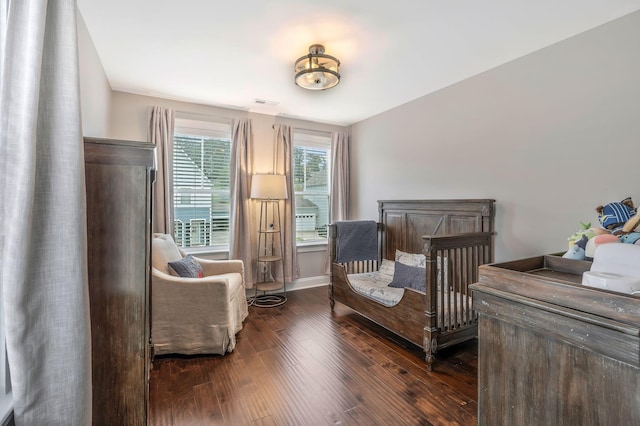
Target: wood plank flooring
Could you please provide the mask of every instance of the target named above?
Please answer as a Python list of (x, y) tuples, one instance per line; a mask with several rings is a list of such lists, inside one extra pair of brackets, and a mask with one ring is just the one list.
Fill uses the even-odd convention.
[(331, 313), (326, 286), (288, 293), (288, 303), (278, 308), (251, 308), (243, 329), (237, 336), (237, 345), (233, 353), (222, 356), (165, 356), (154, 359), (150, 382), (149, 425), (426, 425), (477, 425), (477, 343), (473, 341), (456, 346), (439, 355), (434, 372), (428, 372), (424, 365), (424, 354), (420, 348), (393, 335), (338, 303)]

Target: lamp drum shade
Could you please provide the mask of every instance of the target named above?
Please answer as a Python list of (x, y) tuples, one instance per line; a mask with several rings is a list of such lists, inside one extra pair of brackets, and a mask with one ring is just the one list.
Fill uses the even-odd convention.
[(250, 197), (253, 199), (270, 200), (287, 199), (288, 195), (287, 192), (286, 179), (286, 175), (270, 174), (256, 174), (252, 176)]

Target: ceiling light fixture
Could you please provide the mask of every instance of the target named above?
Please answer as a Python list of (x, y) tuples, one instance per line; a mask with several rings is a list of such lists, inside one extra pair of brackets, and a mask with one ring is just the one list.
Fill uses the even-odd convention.
[(300, 87), (311, 90), (323, 90), (331, 88), (337, 85), (340, 80), (339, 68), (340, 64), (339, 60), (332, 56), (324, 54), (325, 50), (324, 46), (319, 44), (314, 44), (309, 47), (309, 54), (298, 58), (295, 63), (295, 83)]

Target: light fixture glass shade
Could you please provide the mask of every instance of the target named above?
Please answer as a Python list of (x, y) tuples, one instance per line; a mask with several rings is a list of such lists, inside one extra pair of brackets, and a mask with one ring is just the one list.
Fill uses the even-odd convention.
[(252, 177), (250, 198), (254, 199), (271, 200), (287, 199), (288, 195), (287, 192), (286, 179), (286, 175), (268, 174), (254, 174)]
[(295, 63), (295, 83), (299, 86), (311, 90), (323, 90), (331, 88), (335, 86), (339, 83), (340, 79), (339, 69), (340, 63), (335, 57), (324, 54), (324, 46), (317, 44), (310, 46), (308, 55), (298, 58)]

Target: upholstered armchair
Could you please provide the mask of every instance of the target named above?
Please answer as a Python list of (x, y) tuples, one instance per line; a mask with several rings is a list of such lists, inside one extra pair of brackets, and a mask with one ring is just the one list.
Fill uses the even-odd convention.
[[(236, 333), (242, 329), (242, 323), (249, 313), (245, 293), (244, 268), (242, 260), (208, 260), (187, 256), (175, 243), (171, 236), (166, 234), (154, 234), (152, 246), (151, 315), (151, 336), (154, 355), (173, 353), (184, 354), (224, 354), (233, 350), (236, 343)], [(177, 276), (176, 270), (169, 266), (170, 261), (175, 266), (195, 266), (202, 277), (188, 278)]]

